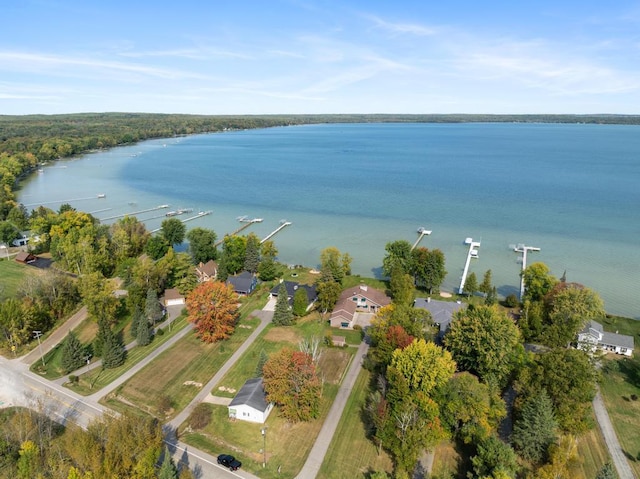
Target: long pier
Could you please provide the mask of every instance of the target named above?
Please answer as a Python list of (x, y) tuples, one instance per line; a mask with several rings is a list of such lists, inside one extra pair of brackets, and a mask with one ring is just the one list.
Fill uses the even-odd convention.
[(132, 216), (148, 212), (169, 208), (169, 204), (163, 204), (165, 205), (160, 205), (155, 207), (142, 210), (133, 212), (126, 213), (104, 218), (99, 220), (101, 222), (109, 220), (123, 217), (128, 216)]
[[(247, 217), (238, 217), (238, 221), (245, 224), (243, 224), (238, 228), (231, 233), (224, 236), (232, 236), (236, 235), (253, 224), (258, 223), (264, 220), (261, 218), (248, 219)], [(214, 244), (215, 248), (219, 246), (224, 242), (224, 237)]]
[[(199, 213), (191, 217), (180, 220), (183, 223), (190, 221), (212, 214), (212, 211), (200, 211)], [(160, 228), (162, 227), (151, 230), (150, 233), (155, 233), (161, 230), (163, 228)]]
[[(527, 251), (540, 251), (540, 248), (536, 247), (527, 246), (523, 244), (519, 244), (514, 247), (514, 252), (522, 253), (522, 271), (526, 270), (527, 256)], [(521, 274), (520, 295), (520, 299), (522, 300), (524, 293), (524, 287), (525, 289), (524, 280), (524, 276), (525, 275)]]
[(469, 245), (469, 248), (461, 280), (459, 288), (459, 294), (463, 294), (464, 290), (464, 286), (466, 281), (467, 276), (471, 258), (478, 258), (478, 249), (475, 249), (480, 247), (481, 243), (473, 241), (470, 237), (465, 240), (465, 244)]
[(415, 249), (425, 235), (429, 235), (433, 232), (431, 230), (427, 230), (423, 227), (419, 227), (417, 231), (418, 235), (419, 235), (417, 239), (411, 248), (411, 250)]
[(26, 207), (43, 205), (61, 203), (59, 204), (74, 202), (90, 200), (95, 199), (102, 199), (106, 197), (106, 195), (101, 193), (93, 196), (87, 197), (76, 198), (59, 200), (54, 200), (50, 201), (33, 203), (23, 205)]
[(264, 243), (284, 228), (292, 224), (291, 222), (284, 220), (282, 220), (279, 227), (272, 232), (260, 241), (260, 244)]

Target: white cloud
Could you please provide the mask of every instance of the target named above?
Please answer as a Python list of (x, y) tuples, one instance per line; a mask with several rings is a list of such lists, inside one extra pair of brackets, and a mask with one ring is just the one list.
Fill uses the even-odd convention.
[(418, 36), (431, 36), (435, 35), (440, 31), (436, 28), (413, 23), (396, 23), (387, 21), (373, 15), (365, 15), (366, 18), (373, 22), (377, 28), (388, 31), (395, 34), (408, 34)]

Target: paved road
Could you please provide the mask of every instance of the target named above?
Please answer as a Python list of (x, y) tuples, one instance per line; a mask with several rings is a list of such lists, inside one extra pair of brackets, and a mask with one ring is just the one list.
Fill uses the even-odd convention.
[(333, 437), (347, 401), (353, 388), (358, 375), (361, 369), (362, 359), (368, 351), (369, 346), (366, 342), (362, 342), (358, 348), (358, 350), (341, 385), (327, 417), (303, 467), (297, 477), (297, 479), (314, 479), (317, 475)]
[(594, 412), (608, 449), (618, 474), (619, 479), (635, 479), (635, 476), (628, 462), (619, 442), (605, 406), (599, 388), (593, 402), (593, 406)]

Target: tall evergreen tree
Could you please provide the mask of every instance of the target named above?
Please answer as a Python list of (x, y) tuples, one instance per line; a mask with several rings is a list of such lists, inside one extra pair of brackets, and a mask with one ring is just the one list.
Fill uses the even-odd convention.
[(546, 391), (543, 388), (537, 395), (533, 396), (524, 404), (520, 419), (515, 422), (511, 440), (514, 447), (524, 459), (534, 462), (539, 463), (545, 460), (548, 452), (549, 446), (557, 441), (557, 423), (554, 415), (553, 404)]
[(85, 354), (84, 348), (74, 333), (70, 330), (62, 346), (62, 353), (61, 364), (66, 373), (69, 373), (83, 366), (85, 360), (84, 358)]
[(104, 347), (106, 340), (108, 336), (111, 331), (107, 322), (106, 319), (98, 319), (98, 330), (95, 338), (93, 342), (93, 350), (95, 355), (99, 357), (103, 356), (104, 352)]
[(102, 366), (106, 369), (115, 368), (123, 364), (126, 358), (126, 351), (119, 337), (111, 329), (107, 327), (103, 345)]
[(247, 236), (246, 247), (246, 253), (244, 265), (244, 269), (252, 273), (257, 273), (260, 262), (260, 239), (254, 234), (252, 233)]
[(268, 355), (264, 349), (262, 349), (260, 353), (260, 356), (256, 367), (255, 376), (258, 377), (262, 377), (263, 373), (264, 364), (266, 363), (268, 359)]
[(466, 280), (463, 287), (464, 292), (468, 294), (469, 296), (473, 296), (478, 290), (479, 287), (477, 282), (477, 278), (474, 272), (471, 272), (466, 279)]
[(146, 319), (143, 314), (141, 310), (138, 306), (134, 306), (130, 328), (130, 334), (133, 339), (137, 338), (139, 324), (140, 325), (143, 321), (146, 322)]
[(293, 324), (293, 314), (289, 306), (288, 297), (286, 289), (283, 282), (278, 291), (278, 295), (275, 307), (274, 314), (272, 321), (275, 324), (279, 326), (288, 326)]
[(485, 272), (482, 283), (479, 285), (478, 290), (479, 291), (488, 295), (491, 292), (492, 288), (492, 273), (491, 269), (490, 269)]
[(162, 307), (158, 299), (157, 292), (151, 288), (147, 290), (147, 295), (145, 303), (145, 315), (147, 320), (152, 324), (154, 324), (162, 318)]
[(167, 446), (165, 446), (162, 463), (160, 468), (158, 472), (158, 479), (178, 479), (178, 472)]
[(141, 320), (138, 324), (136, 339), (138, 346), (144, 346), (148, 345), (151, 341), (151, 333), (149, 325), (145, 318), (141, 318)]

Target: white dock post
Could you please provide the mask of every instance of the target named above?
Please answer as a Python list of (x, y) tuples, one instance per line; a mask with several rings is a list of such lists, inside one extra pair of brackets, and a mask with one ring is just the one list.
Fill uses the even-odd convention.
[[(514, 247), (514, 251), (518, 253), (522, 253), (522, 273), (526, 269), (527, 257), (527, 251), (540, 251), (540, 248), (536, 247), (527, 246), (523, 244), (519, 244)], [(524, 293), (524, 277), (521, 273), (520, 296), (520, 300), (522, 300)]]

